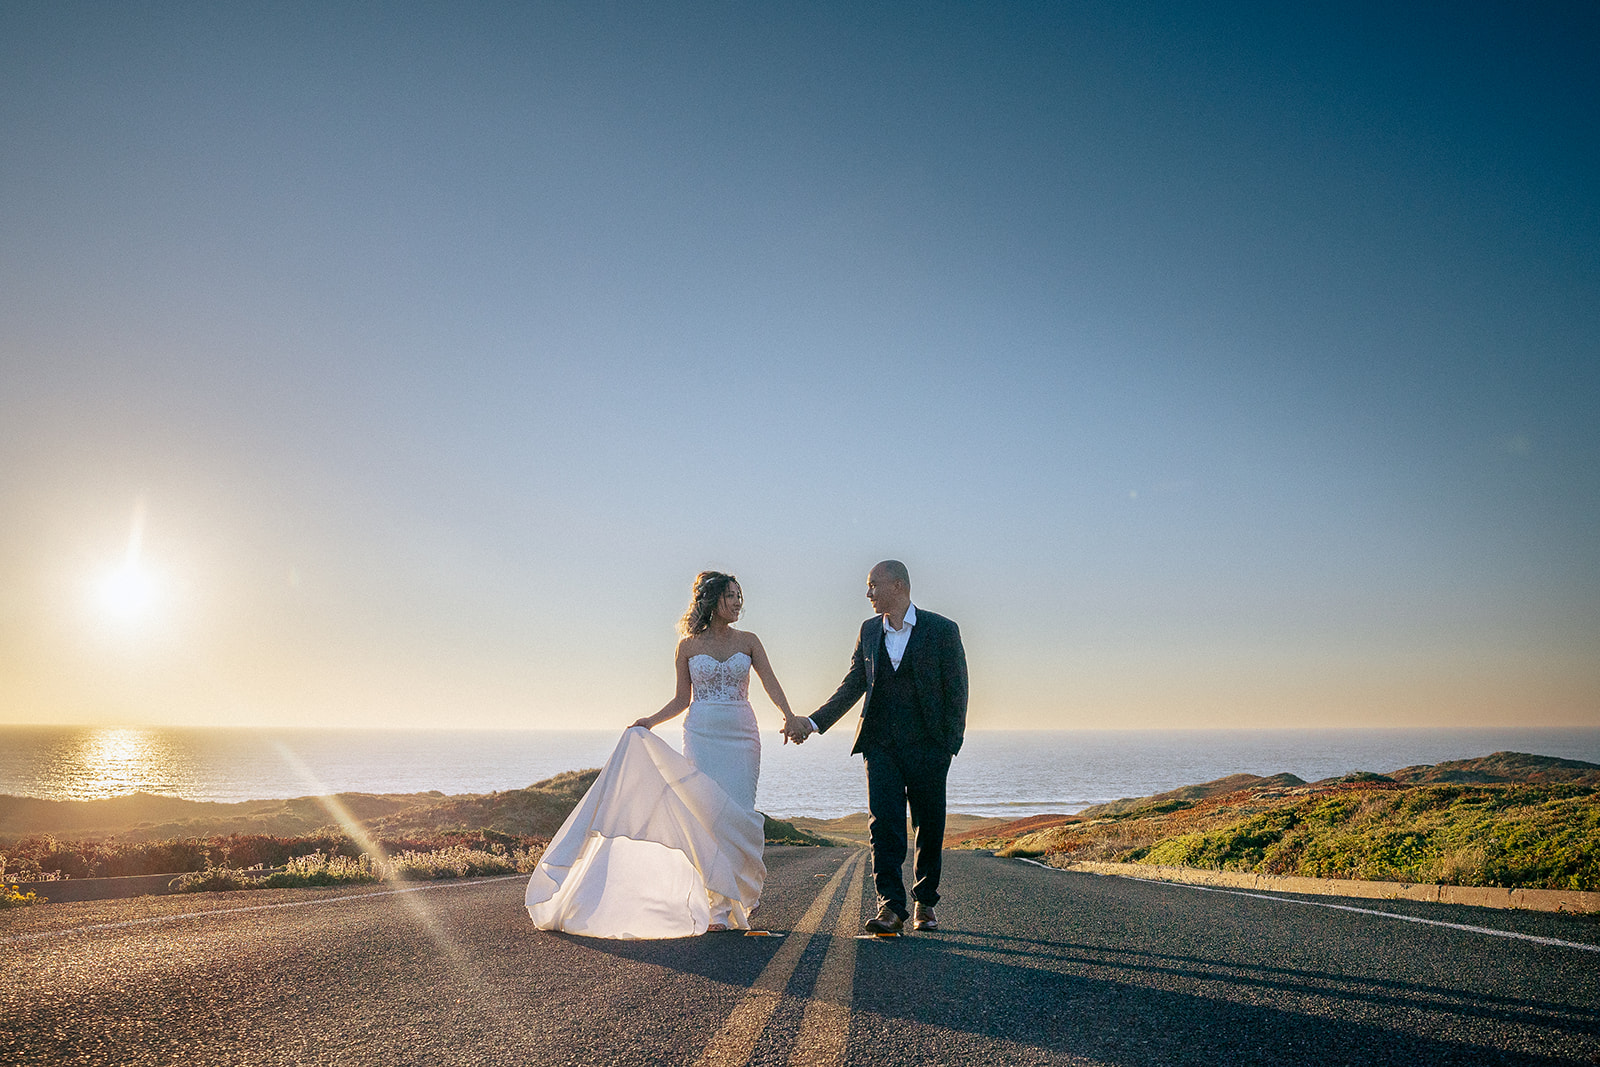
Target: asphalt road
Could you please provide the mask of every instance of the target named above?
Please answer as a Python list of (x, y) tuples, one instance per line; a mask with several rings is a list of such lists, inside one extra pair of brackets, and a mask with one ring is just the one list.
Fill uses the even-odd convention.
[[(948, 853), (942, 931), (883, 941), (853, 936), (873, 904), (862, 854), (853, 850), (772, 848), (762, 920), (785, 938), (718, 934), (676, 942), (604, 942), (533, 931), (521, 907), (523, 879), (434, 884), (404, 892), (388, 887), (196, 895), (39, 906), (0, 913), (0, 1063), (11, 1064), (979, 1064), (1600, 1064), (1600, 922), (1590, 918), (1407, 904), (1264, 896), (1075, 874), (969, 853)], [(1495, 928), (1511, 938), (1436, 923)]]

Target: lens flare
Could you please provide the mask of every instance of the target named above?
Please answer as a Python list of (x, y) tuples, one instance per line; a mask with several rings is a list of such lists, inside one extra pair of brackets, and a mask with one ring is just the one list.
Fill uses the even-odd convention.
[[(504, 1041), (525, 1044), (532, 1036), (509, 1003), (495, 993), (492, 982), (452, 933), (421, 894), (404, 894), (393, 897), (438, 949), (474, 997), (473, 1005), (483, 1020)], [(376, 858), (383, 856), (380, 845), (337, 795), (331, 794), (315, 773), (288, 744), (278, 740), (274, 746), (286, 764), (314, 793), (315, 800), (358, 846)]]

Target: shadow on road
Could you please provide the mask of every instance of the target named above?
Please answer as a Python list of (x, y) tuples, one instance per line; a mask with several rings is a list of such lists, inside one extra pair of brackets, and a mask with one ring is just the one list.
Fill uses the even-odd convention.
[[(1125, 886), (1062, 882), (1051, 894), (1070, 887), (1075, 895), (1056, 900), (1025, 879), (993, 885), (1000, 868), (971, 875), (990, 901), (1029, 897), (1034, 914), (1097, 913), (1106, 936), (1057, 940), (1039, 926), (993, 933), (947, 927), (939, 933), (856, 943), (850, 1048), (859, 1063), (1052, 1062), (1062, 1057), (1125, 1065), (1272, 1064), (1293, 1067), (1351, 1067), (1380, 1063), (1481, 1065), (1600, 1064), (1600, 1007), (1586, 999), (1590, 972), (1564, 959), (1554, 971), (1533, 959), (1519, 975), (1494, 973), (1497, 957), (1444, 950), (1413, 960), (1403, 953), (1377, 958), (1363, 942), (1311, 953), (1276, 953), (1247, 936), (1256, 928), (1230, 915), (1234, 937), (1208, 913), (1168, 912), (1131, 926), (1170, 934), (1125, 941), (1130, 907), (1170, 909), (1168, 901), (1131, 902)], [(721, 934), (666, 942), (609, 942), (564, 938), (595, 952), (735, 986), (751, 984), (784, 942)], [(787, 990), (791, 997), (810, 998), (822, 958), (839, 949), (831, 912), (808, 946)]]
[[(852, 1005), (857, 1027), (867, 1032), (900, 1022), (1109, 1063), (1329, 1065), (1409, 1064), (1538, 1065), (1600, 1062), (1584, 1049), (1600, 1051), (1600, 1008), (1463, 992), (1444, 986), (1276, 966), (1242, 965), (1187, 956), (986, 934), (948, 933), (872, 945), (859, 952)], [(732, 984), (751, 984), (782, 941), (725, 935), (667, 941), (610, 942), (551, 935), (615, 957)], [(1507, 1050), (1495, 1036), (1520, 1027), (1565, 1036), (1549, 1055)], [(806, 955), (814, 958), (829, 951), (833, 936), (819, 932)], [(1376, 1015), (1409, 1020), (1410, 1031), (1371, 1021)], [(1192, 990), (1197, 983), (1215, 983), (1215, 991), (1204, 994), (1159, 986), (1169, 983)], [(810, 989), (790, 988), (790, 994), (807, 995)]]
[[(993, 935), (945, 934), (904, 940), (859, 955), (853, 1005), (860, 1027), (873, 1025), (862, 1013), (1114, 1063), (1348, 1065), (1388, 1062), (1415, 1064), (1540, 1064), (1600, 1062), (1600, 1029), (1595, 1008), (1479, 995), (1432, 985)], [(1519, 1027), (1566, 1036), (1549, 1055), (1506, 1050), (1496, 1036)], [(1410, 1031), (1373, 1020), (1378, 1016), (1405, 1021)], [(1517, 1045), (1546, 1045), (1525, 1031)], [(1196, 983), (1215, 983), (1214, 992), (1192, 993)]]
[(746, 986), (751, 985), (783, 943), (782, 937), (748, 938), (737, 932), (713, 933), (695, 937), (660, 940), (615, 940), (583, 937), (562, 933), (541, 932), (538, 936), (556, 938), (574, 947), (633, 962), (653, 965), (726, 983)]
[(1324, 971), (1209, 961), (1201, 958), (1103, 946), (1078, 945), (1002, 935), (960, 934), (943, 948), (960, 952), (959, 946), (980, 947), (986, 955), (1008, 954), (1088, 967), (1114, 967), (1142, 977), (1177, 978), (1187, 980), (1221, 979), (1235, 986), (1253, 986), (1279, 993), (1299, 994), (1380, 1005), (1393, 1010), (1440, 1010), (1503, 1022), (1553, 1027), (1579, 1033), (1593, 1033), (1600, 1018), (1600, 1008), (1568, 1005), (1476, 992), (1467, 995), (1461, 989), (1400, 980), (1355, 976)]

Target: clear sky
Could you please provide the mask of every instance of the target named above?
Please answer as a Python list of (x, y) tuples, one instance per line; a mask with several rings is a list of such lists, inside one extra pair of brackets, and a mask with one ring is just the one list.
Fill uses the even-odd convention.
[(619, 728), (671, 696), (674, 629), (696, 570), (731, 569), (797, 711), (814, 709), (844, 674), (872, 562), (894, 556), (910, 565), (916, 601), (961, 623), (972, 667), (972, 727), (1600, 726), (1600, 5), (1564, 4), (386, 4), (9, 2), (0, 7), (0, 722)]

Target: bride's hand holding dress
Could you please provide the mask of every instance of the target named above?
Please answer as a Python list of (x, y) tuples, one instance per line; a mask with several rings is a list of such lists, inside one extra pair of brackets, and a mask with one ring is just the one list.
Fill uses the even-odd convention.
[[(680, 641), (675, 658), (676, 693), (661, 710), (632, 724), (589, 792), (553, 838), (528, 885), (526, 904), (536, 926), (592, 936), (627, 938), (677, 937), (726, 928), (747, 928), (764, 883), (764, 816), (754, 808), (759, 771), (760, 738), (747, 690), (752, 668), (790, 727), (794, 718), (758, 637), (731, 628), (743, 605), (736, 583), (730, 581), (711, 622)], [(685, 711), (682, 756), (649, 731)]]

